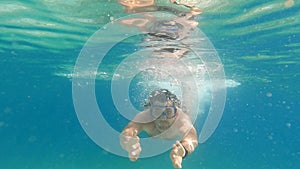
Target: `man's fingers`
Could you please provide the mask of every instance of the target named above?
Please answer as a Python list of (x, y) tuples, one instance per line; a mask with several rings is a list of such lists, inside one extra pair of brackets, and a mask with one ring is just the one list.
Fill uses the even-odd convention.
[(137, 157), (130, 157), (128, 158), (132, 161), (135, 161), (139, 158)]
[(179, 156), (173, 155), (173, 159), (171, 155), (171, 158), (174, 168), (182, 168), (181, 162), (182, 164), (182, 158)]
[(178, 162), (173, 164), (174, 168), (182, 168), (182, 167), (181, 163)]
[(182, 158), (184, 154), (184, 150), (185, 151), (180, 142), (178, 141), (177, 140), (175, 144), (174, 143), (172, 147), (173, 147), (171, 152), (170, 157), (172, 161), (172, 163), (175, 169), (176, 168), (182, 168), (181, 162), (182, 164)]
[(123, 142), (126, 142), (131, 145), (135, 144), (139, 142), (139, 137), (137, 136), (122, 136), (121, 139)]
[(176, 148), (176, 146), (178, 145), (174, 144), (172, 145), (172, 149)]
[(138, 156), (140, 154), (141, 150), (140, 146), (139, 148), (135, 149), (130, 152), (130, 155), (134, 156)]
[(139, 145), (137, 148), (130, 151), (129, 152), (129, 157), (131, 161), (136, 161), (138, 158), (141, 151), (141, 147)]
[(128, 151), (128, 155), (131, 161), (136, 161), (138, 158), (141, 151), (141, 147), (139, 141), (139, 137), (137, 136), (123, 136), (124, 138), (123, 137), (122, 142), (121, 144), (123, 148), (127, 151)]
[(135, 150), (140, 149), (140, 143), (138, 142), (136, 143), (131, 145), (130, 150), (130, 151), (134, 151)]
[(174, 149), (171, 151), (170, 157), (173, 162), (174, 160), (175, 162), (176, 158), (178, 158), (178, 156), (179, 156), (177, 147), (176, 146), (172, 148)]
[(130, 136), (122, 135), (120, 141), (121, 141), (121, 145), (126, 151), (130, 151), (136, 149), (140, 146), (139, 141), (139, 137), (137, 136)]
[(133, 136), (137, 136), (138, 132), (138, 130), (136, 128), (133, 132)]
[(178, 149), (179, 148), (175, 147), (172, 152), (173, 154), (177, 156), (178, 154)]

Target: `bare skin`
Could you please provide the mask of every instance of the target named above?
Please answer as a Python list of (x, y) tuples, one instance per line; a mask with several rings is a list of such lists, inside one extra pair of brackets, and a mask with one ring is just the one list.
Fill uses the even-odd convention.
[(171, 119), (167, 119), (166, 117), (162, 116), (154, 120), (149, 109), (139, 113), (124, 129), (121, 134), (120, 141), (122, 148), (128, 152), (128, 155), (131, 161), (136, 161), (139, 157), (139, 155), (142, 149), (139, 140), (138, 134), (143, 131), (144, 131), (150, 136), (165, 139), (172, 139), (178, 137), (178, 136), (182, 138), (181, 141), (176, 141), (173, 146), (170, 154), (170, 158), (173, 164), (174, 168), (182, 168), (182, 159), (187, 155), (193, 152), (196, 147), (198, 143), (196, 130), (193, 125), (188, 115), (181, 110), (181, 109), (177, 107), (177, 112), (175, 117)]

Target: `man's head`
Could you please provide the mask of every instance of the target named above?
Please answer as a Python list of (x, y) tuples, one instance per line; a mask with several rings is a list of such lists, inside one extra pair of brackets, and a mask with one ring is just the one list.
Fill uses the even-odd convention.
[(150, 112), (153, 118), (154, 117), (155, 118), (154, 122), (158, 130), (163, 131), (168, 129), (174, 122), (176, 118), (175, 118), (177, 114), (177, 108), (180, 107), (180, 102), (177, 98), (176, 96), (166, 89), (160, 89), (152, 92), (151, 93), (148, 98), (145, 105), (144, 104), (145, 109), (149, 109)]

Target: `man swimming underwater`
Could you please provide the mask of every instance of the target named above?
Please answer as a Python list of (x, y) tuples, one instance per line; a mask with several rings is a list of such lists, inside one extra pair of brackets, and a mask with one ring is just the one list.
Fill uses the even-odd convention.
[(151, 93), (144, 107), (145, 107), (143, 111), (137, 114), (133, 120), (125, 127), (121, 134), (120, 139), (120, 143), (123, 149), (127, 151), (129, 156), (130, 160), (135, 161), (137, 160), (142, 149), (139, 140), (138, 134), (144, 130), (149, 136), (158, 138), (167, 139), (171, 139), (179, 137), (182, 138), (180, 141), (176, 141), (172, 148), (170, 155), (171, 160), (175, 168), (182, 168), (182, 159), (183, 159), (194, 151), (198, 144), (196, 129), (194, 127), (188, 114), (184, 113), (180, 106), (180, 102), (174, 94), (169, 91), (165, 89), (159, 89), (161, 90), (156, 90)]
[[(142, 148), (140, 144), (138, 134), (144, 130), (149, 136), (157, 138), (168, 139), (181, 138), (181, 140), (176, 141), (172, 147), (170, 158), (175, 168), (182, 168), (182, 159), (183, 159), (194, 151), (198, 144), (196, 130), (193, 125), (188, 110), (182, 110), (180, 103), (176, 96), (166, 89), (160, 89), (152, 92), (149, 97), (143, 111), (137, 114), (133, 120), (125, 127), (120, 136), (120, 143), (122, 148), (127, 151), (130, 160), (135, 161), (138, 159)], [(175, 64), (170, 63), (183, 57), (189, 52), (189, 46), (191, 42), (185, 40), (189, 39), (190, 33), (198, 24), (194, 19), (196, 15), (200, 14), (201, 10), (195, 7), (179, 3), (173, 0), (170, 0), (171, 4), (182, 5), (188, 8), (190, 12), (183, 12), (171, 7), (160, 6), (156, 6), (154, 0), (119, 0), (119, 3), (123, 5), (128, 13), (152, 12), (157, 11), (167, 11), (178, 16), (171, 20), (158, 20), (150, 14), (146, 13), (144, 18), (127, 18), (120, 21), (122, 24), (139, 28), (143, 32), (147, 32), (147, 36), (145, 36), (144, 42), (142, 47), (149, 48), (153, 51), (150, 57), (159, 58), (168, 58), (164, 60), (175, 67), (170, 69), (178, 69)], [(181, 70), (182, 76), (185, 76), (184, 72)]]

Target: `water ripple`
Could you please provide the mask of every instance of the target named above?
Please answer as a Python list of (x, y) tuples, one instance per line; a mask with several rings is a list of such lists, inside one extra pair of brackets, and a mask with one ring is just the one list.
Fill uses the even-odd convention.
[[(209, 37), (215, 45), (219, 53), (226, 61), (226, 67), (229, 72), (233, 72), (239, 69), (245, 73), (250, 72), (254, 69), (250, 65), (259, 61), (268, 61), (275, 64), (298, 65), (300, 61), (295, 56), (299, 55), (300, 51), (300, 30), (298, 29), (300, 25), (300, 5), (291, 0), (283, 1), (259, 1), (251, 0), (246, 2), (223, 0), (216, 1), (202, 1), (202, 4), (197, 4), (203, 9), (203, 13), (199, 18), (200, 23), (199, 26)], [(114, 19), (126, 15), (122, 7), (114, 1), (84, 0), (42, 0), (20, 1), (2, 0), (0, 3), (0, 11), (1, 19), (0, 26), (1, 30), (0, 53), (16, 53), (16, 51), (39, 52), (41, 51), (55, 53), (63, 55), (65, 51), (74, 50), (79, 51), (88, 38), (97, 30), (104, 25)], [(78, 55), (72, 56), (74, 61)], [(65, 65), (71, 69), (73, 65)], [(240, 60), (242, 63), (238, 63), (234, 60)], [(161, 0), (160, 3), (165, 4)], [(267, 69), (263, 67), (259, 69)]]

